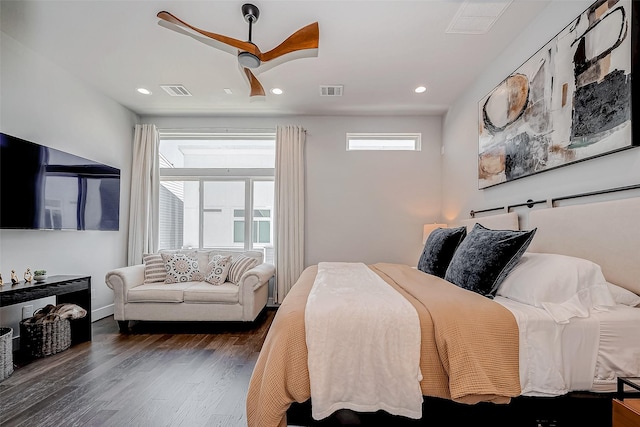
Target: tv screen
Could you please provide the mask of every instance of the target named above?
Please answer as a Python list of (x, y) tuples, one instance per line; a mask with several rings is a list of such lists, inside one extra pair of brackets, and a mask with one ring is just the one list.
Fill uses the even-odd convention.
[(0, 229), (34, 229), (119, 230), (120, 173), (119, 169), (77, 156), (2, 133), (0, 133)]

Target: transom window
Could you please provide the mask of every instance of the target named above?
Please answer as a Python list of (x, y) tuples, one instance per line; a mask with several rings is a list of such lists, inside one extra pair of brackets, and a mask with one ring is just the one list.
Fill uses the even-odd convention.
[(421, 151), (421, 133), (347, 133), (347, 151), (358, 151), (367, 150), (371, 151), (388, 150), (411, 151)]
[(267, 258), (273, 250), (273, 214), (275, 147), (275, 133), (219, 134), (215, 133), (161, 132), (159, 156), (160, 168), (160, 191), (159, 200), (160, 230), (159, 249), (187, 248), (242, 248), (246, 250), (264, 248)]

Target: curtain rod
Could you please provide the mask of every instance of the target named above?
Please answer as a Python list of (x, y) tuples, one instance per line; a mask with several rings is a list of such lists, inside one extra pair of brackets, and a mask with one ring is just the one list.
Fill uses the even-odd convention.
[[(158, 132), (196, 132), (219, 131), (223, 130), (225, 132), (276, 132), (276, 127), (262, 128), (247, 128), (221, 127), (207, 127), (203, 128), (158, 128)], [(302, 128), (302, 131), (307, 133), (307, 129)]]
[[(578, 198), (624, 191), (636, 189), (640, 189), (640, 184), (628, 185), (630, 186), (617, 187), (609, 189), (599, 190), (571, 195), (558, 197), (549, 199), (550, 207), (554, 207), (555, 202), (560, 201)], [(471, 218), (475, 218), (475, 214), (499, 210), (504, 210), (508, 213), (511, 208), (525, 206), (531, 208), (536, 204), (547, 203), (547, 200), (540, 200), (534, 201), (530, 199), (525, 202), (517, 204), (504, 206), (478, 210), (471, 210), (469, 214)]]
[(275, 132), (275, 127), (267, 128), (257, 128), (235, 127), (208, 127), (198, 128), (188, 127), (186, 128), (158, 128), (159, 132), (208, 132), (214, 131), (218, 132), (222, 131), (227, 132)]

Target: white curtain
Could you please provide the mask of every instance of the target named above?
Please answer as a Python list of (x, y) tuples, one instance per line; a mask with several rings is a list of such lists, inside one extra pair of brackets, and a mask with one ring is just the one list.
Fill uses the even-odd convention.
[(300, 126), (276, 126), (276, 153), (274, 206), (275, 226), (274, 230), (276, 273), (276, 288), (274, 294), (275, 303), (281, 303), (304, 269), (304, 213), (305, 183), (304, 154), (306, 131)]
[(133, 158), (131, 184), (129, 230), (128, 265), (142, 264), (142, 254), (157, 252), (159, 221), (158, 209), (159, 191), (159, 161), (158, 157), (159, 141), (159, 134), (154, 124), (137, 124), (135, 128), (133, 147)]

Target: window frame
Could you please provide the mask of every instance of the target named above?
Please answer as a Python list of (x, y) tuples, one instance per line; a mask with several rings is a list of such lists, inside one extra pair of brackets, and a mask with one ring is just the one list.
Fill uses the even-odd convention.
[[(407, 151), (412, 152), (421, 151), (421, 132), (407, 133), (384, 133), (380, 132), (362, 133), (354, 133), (348, 132), (346, 135), (346, 151)], [(397, 148), (390, 147), (388, 148), (359, 148), (351, 146), (351, 140), (361, 140), (363, 139), (374, 140), (390, 140), (413, 141), (414, 145), (413, 149)]]
[[(244, 182), (244, 202), (245, 206), (244, 227), (245, 238), (242, 250), (253, 250), (254, 246), (252, 235), (253, 231), (254, 187), (254, 182), (275, 181), (275, 168), (190, 168), (160, 167), (159, 172), (159, 181), (198, 181), (199, 213), (199, 228), (198, 243), (199, 249), (205, 249), (204, 244), (204, 216), (205, 212), (215, 211), (219, 208), (212, 208), (204, 209), (204, 192), (205, 182)], [(219, 139), (224, 140), (245, 139), (276, 140), (276, 132), (244, 133), (222, 133), (200, 132), (175, 132), (160, 131), (160, 140), (188, 140)], [(272, 212), (271, 220), (273, 228), (274, 217)], [(158, 157), (163, 156), (158, 150)], [(273, 240), (270, 245), (274, 245)]]
[[(244, 231), (245, 233), (244, 250), (252, 250), (253, 246), (252, 235), (253, 219), (251, 215), (253, 212), (253, 187), (255, 182), (267, 182), (276, 180), (274, 176), (267, 176), (251, 177), (244, 175), (236, 177), (231, 177), (227, 175), (224, 178), (209, 174), (206, 176), (198, 176), (183, 174), (177, 174), (169, 176), (163, 176), (161, 171), (160, 178), (160, 182), (165, 181), (191, 181), (198, 182), (199, 186), (198, 190), (199, 194), (199, 235), (198, 239), (199, 249), (207, 249), (204, 245), (204, 213), (216, 211), (220, 208), (204, 208), (204, 190), (205, 182), (244, 182), (245, 213), (244, 218), (245, 226)], [(248, 240), (246, 236), (251, 236)], [(163, 168), (170, 170), (172, 168)]]

